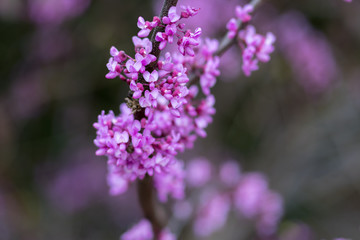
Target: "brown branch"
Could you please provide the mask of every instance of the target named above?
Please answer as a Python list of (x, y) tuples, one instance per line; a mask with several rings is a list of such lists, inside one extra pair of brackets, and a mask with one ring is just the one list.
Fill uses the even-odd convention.
[[(152, 47), (153, 46), (151, 54), (153, 54), (158, 60), (161, 51), (159, 48), (160, 42), (157, 42), (155, 39), (157, 33), (160, 32), (164, 32), (166, 27), (158, 26), (152, 30), (152, 34), (150, 39), (152, 43)], [(165, 0), (159, 17), (161, 21), (163, 17), (168, 15), (168, 12), (171, 7), (177, 5), (178, 0)], [(147, 68), (147, 69), (152, 70), (154, 69), (157, 63), (157, 61), (153, 61)]]
[[(140, 205), (145, 217), (151, 222), (155, 238), (157, 240), (161, 230), (167, 225), (167, 219), (165, 211), (156, 201), (153, 195), (153, 178), (147, 174), (143, 180), (139, 180), (137, 185), (138, 195)], [(157, 33), (166, 31), (164, 27), (158, 26), (152, 30), (151, 40), (153, 48), (151, 53), (158, 59), (160, 54), (159, 43), (155, 39)], [(176, 6), (178, 0), (165, 0), (160, 14), (160, 20), (165, 16), (167, 16), (169, 10), (172, 6)], [(134, 114), (136, 119), (140, 120), (145, 117), (144, 108)], [(157, 60), (148, 65), (146, 69), (151, 72), (155, 69), (157, 62)]]
[[(146, 175), (144, 179), (138, 182), (137, 188), (138, 192), (138, 196), (140, 205), (145, 217), (151, 222), (154, 234), (157, 240), (161, 231), (166, 225), (167, 221), (167, 217), (164, 210), (156, 201), (153, 195), (153, 177)], [(151, 53), (158, 59), (161, 51), (160, 52), (159, 45), (160, 43), (155, 40), (156, 34), (159, 32), (164, 32), (166, 28), (159, 26), (152, 30), (150, 41), (152, 42), (153, 48)], [(216, 56), (220, 56), (233, 45), (232, 44), (236, 43), (236, 38), (230, 40), (226, 35), (222, 41), (218, 50), (215, 54)], [(160, 14), (160, 19), (168, 15), (168, 11), (172, 6), (176, 6), (178, 0), (165, 0)], [(140, 120), (145, 116), (142, 108), (142, 111), (138, 111), (134, 114), (136, 119)], [(148, 65), (146, 69), (151, 72), (155, 69), (157, 61), (155, 61)], [(255, 7), (262, 1), (260, 0), (252, 0), (251, 4)], [(238, 33), (242, 26), (241, 21), (238, 21)], [(198, 79), (200, 77), (196, 76), (194, 77)]]
[(166, 226), (166, 215), (164, 209), (160, 208), (160, 206), (156, 204), (156, 202), (153, 195), (153, 180), (151, 176), (146, 175), (144, 179), (140, 181), (138, 181), (138, 187), (137, 185), (138, 194), (140, 205), (144, 214), (145, 218), (146, 218), (151, 222), (153, 230), (155, 236), (155, 240), (157, 237), (160, 233), (162, 229)]

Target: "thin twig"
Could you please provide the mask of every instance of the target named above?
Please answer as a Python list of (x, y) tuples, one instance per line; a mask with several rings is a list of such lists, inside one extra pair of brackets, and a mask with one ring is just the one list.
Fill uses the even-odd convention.
[(157, 240), (157, 237), (160, 233), (162, 229), (166, 226), (166, 215), (164, 209), (160, 208), (160, 206), (156, 204), (153, 194), (153, 180), (151, 176), (146, 175), (144, 179), (140, 181), (138, 181), (138, 187), (137, 185), (138, 194), (140, 205), (144, 214), (145, 218), (149, 220), (151, 222), (154, 234)]
[[(214, 54), (216, 56), (222, 56), (232, 45), (236, 43), (236, 37), (238, 34), (238, 33), (242, 27), (242, 22), (243, 21), (239, 20), (237, 22), (237, 31), (235, 37), (231, 39), (226, 34), (221, 41), (220, 45), (218, 49)], [(252, 0), (249, 4), (253, 6), (254, 9), (260, 4), (261, 0)]]

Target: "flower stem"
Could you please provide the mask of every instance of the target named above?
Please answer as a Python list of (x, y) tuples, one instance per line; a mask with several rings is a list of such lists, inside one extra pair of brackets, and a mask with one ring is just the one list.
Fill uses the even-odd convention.
[[(155, 238), (157, 240), (161, 231), (166, 225), (167, 219), (165, 211), (156, 201), (153, 195), (153, 178), (147, 174), (144, 179), (138, 181), (137, 189), (139, 201), (140, 205), (145, 217), (151, 222)], [(161, 50), (160, 52), (159, 45), (160, 43), (155, 40), (156, 34), (159, 32), (164, 32), (165, 28), (163, 26), (159, 26), (153, 29), (151, 37), (152, 46), (153, 46), (151, 54), (153, 54), (158, 60)], [(161, 19), (168, 14), (169, 9), (177, 4), (178, 0), (165, 0), (163, 4), (161, 12), (159, 17)], [(147, 70), (151, 72), (156, 68), (157, 61), (155, 61), (147, 66)], [(145, 116), (143, 110), (134, 115), (136, 119), (140, 120)]]
[(139, 202), (145, 217), (146, 218), (151, 222), (154, 234), (157, 240), (158, 236), (163, 228), (165, 227), (166, 223), (166, 215), (164, 210), (160, 207), (161, 206), (156, 204), (153, 194), (153, 178), (147, 175), (146, 175), (144, 179), (140, 181), (138, 181), (138, 185), (137, 186)]

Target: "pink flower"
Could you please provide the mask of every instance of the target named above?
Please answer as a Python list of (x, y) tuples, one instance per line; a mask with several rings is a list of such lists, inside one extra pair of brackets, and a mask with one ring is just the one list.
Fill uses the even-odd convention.
[(241, 177), (241, 171), (238, 163), (234, 161), (227, 161), (221, 165), (220, 172), (220, 180), (228, 186), (231, 187), (236, 185), (239, 181)]
[(274, 47), (273, 45), (276, 39), (276, 38), (271, 32), (267, 33), (266, 37), (262, 39), (262, 43), (258, 46), (258, 51), (257, 49), (256, 57), (260, 60), (258, 61), (267, 62), (271, 59), (270, 58), (269, 54), (273, 52), (274, 51)]
[(138, 28), (142, 29), (138, 32), (138, 36), (141, 37), (147, 37), (149, 34), (151, 30), (149, 27), (149, 24), (146, 22), (145, 21), (143, 17), (139, 16), (137, 24)]
[(168, 16), (163, 17), (163, 19), (162, 20), (164, 24), (176, 23), (180, 18), (180, 16), (178, 15), (176, 11), (176, 7), (174, 6), (173, 6), (169, 9), (168, 14)]
[(153, 238), (153, 233), (151, 224), (148, 220), (144, 219), (142, 220), (131, 228), (131, 229), (126, 232), (121, 236), (121, 240), (152, 240)]
[(198, 210), (197, 215), (193, 225), (194, 231), (197, 236), (205, 237), (210, 235), (214, 232), (218, 230), (223, 227), (226, 222), (229, 210), (230, 210), (230, 200), (228, 196), (219, 194), (212, 197), (202, 204), (199, 211)]
[(130, 87), (131, 91), (135, 92), (133, 94), (133, 98), (135, 99), (139, 99), (141, 97), (142, 93), (144, 90), (144, 88), (142, 84), (140, 83), (135, 83), (135, 82), (133, 79), (130, 83)]
[(173, 198), (178, 199), (183, 199), (185, 195), (184, 193), (185, 189), (184, 179), (185, 177), (185, 172), (183, 168), (183, 163), (180, 161), (178, 161), (169, 167), (169, 172), (165, 172), (157, 173), (154, 176), (154, 183), (156, 190), (157, 188), (158, 197), (161, 202), (166, 202), (168, 198), (168, 195), (171, 195)]
[(203, 158), (196, 158), (198, 159), (194, 159), (188, 163), (187, 170), (187, 179), (186, 179), (188, 183), (191, 187), (200, 187), (204, 185), (210, 180), (211, 176), (211, 165), (207, 159)]
[(107, 180), (108, 184), (110, 187), (110, 194), (113, 195), (119, 195), (127, 191), (128, 187), (128, 181), (119, 174), (117, 174), (115, 169), (113, 166), (109, 165), (109, 171), (107, 176)]
[(249, 4), (248, 4), (243, 7), (239, 6), (236, 7), (236, 14), (237, 18), (243, 22), (247, 22), (251, 20), (251, 15), (249, 15), (253, 10), (253, 6)]
[(168, 41), (168, 39), (166, 33), (160, 32), (158, 32), (155, 37), (155, 40), (159, 42), (160, 42), (159, 49), (162, 50), (165, 48)]
[(132, 40), (135, 47), (136, 52), (140, 52), (140, 49), (144, 49), (144, 54), (149, 54), (152, 50), (152, 45), (151, 41), (147, 38), (141, 39), (133, 35)]
[(187, 18), (191, 16), (195, 16), (198, 13), (199, 9), (200, 8), (195, 8), (188, 6), (182, 6), (180, 7), (184, 10), (181, 13), (181, 17), (183, 18)]
[(112, 79), (118, 76), (119, 74), (120, 73), (116, 70), (121, 69), (118, 67), (118, 63), (113, 59), (115, 58), (111, 57), (108, 62), (107, 65), (106, 65), (109, 71), (109, 72), (106, 76), (106, 78), (111, 79)]
[(195, 54), (193, 48), (194, 46), (198, 46), (200, 42), (199, 42), (198, 38), (200, 37), (201, 33), (201, 28), (197, 28), (194, 33), (188, 32), (185, 35), (185, 36), (178, 41), (178, 48), (181, 54), (185, 56), (186, 54), (190, 56), (194, 56)]
[(159, 238), (159, 240), (176, 240), (176, 236), (167, 229), (163, 229), (160, 233)]
[(233, 38), (234, 38), (237, 32), (237, 28), (238, 28), (236, 20), (237, 19), (231, 18), (227, 24), (226, 27), (229, 31), (228, 33), (228, 37), (232, 39)]
[(152, 82), (156, 82), (158, 79), (158, 72), (155, 70), (154, 69), (152, 73), (150, 73), (147, 71), (144, 72), (143, 76), (145, 80), (146, 81), (150, 83)]
[(267, 189), (267, 182), (262, 174), (253, 173), (244, 175), (236, 190), (234, 194), (235, 205), (240, 212), (246, 217), (251, 218), (255, 217), (259, 213), (259, 209), (261, 200)]

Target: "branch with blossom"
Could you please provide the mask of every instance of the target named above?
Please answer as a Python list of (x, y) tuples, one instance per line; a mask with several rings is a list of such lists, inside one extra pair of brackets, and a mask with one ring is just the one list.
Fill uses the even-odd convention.
[[(109, 169), (108, 178), (111, 194), (115, 195), (125, 193), (132, 182), (137, 181), (139, 199), (145, 218), (121, 236), (121, 240), (140, 239), (176, 239), (167, 227), (167, 217), (165, 212), (153, 197), (154, 188), (160, 202), (166, 202), (169, 197), (179, 200), (185, 201), (185, 187), (187, 179), (195, 178), (194, 182), (189, 182), (189, 186), (202, 186), (207, 180), (201, 177), (209, 175), (203, 170), (213, 168), (207, 160), (198, 162), (189, 169), (185, 169), (185, 163), (176, 157), (179, 153), (192, 148), (197, 137), (206, 137), (206, 128), (212, 121), (212, 117), (215, 113), (215, 98), (210, 91), (216, 85), (216, 77), (220, 76), (219, 65), (221, 55), (236, 43), (241, 49), (242, 70), (246, 76), (250, 76), (252, 72), (259, 69), (259, 62), (268, 62), (274, 49), (275, 36), (271, 33), (264, 35), (258, 34), (255, 27), (249, 24), (252, 18), (252, 13), (261, 1), (255, 0), (244, 6), (237, 6), (235, 10), (235, 18), (230, 19), (226, 27), (228, 31), (220, 43), (215, 39), (201, 38), (202, 28), (197, 28), (193, 31), (186, 28), (185, 19), (196, 16), (200, 9), (182, 5), (180, 13), (176, 7), (177, 0), (166, 0), (159, 17), (155, 16), (150, 22), (139, 16), (137, 25), (140, 30), (132, 39), (135, 50), (134, 57), (113, 47), (109, 50), (111, 57), (107, 65), (109, 72), (105, 77), (110, 79), (119, 78), (129, 86), (129, 95), (120, 106), (121, 113), (116, 116), (112, 110), (107, 114), (103, 111), (94, 125), (97, 131), (97, 136), (94, 142), (98, 148), (96, 155), (107, 157)], [(282, 199), (278, 194), (270, 190), (264, 177), (257, 173), (241, 175), (235, 162), (222, 167), (219, 177), (225, 185), (216, 191), (204, 193), (200, 200), (199, 209), (194, 216), (194, 232), (199, 236), (207, 236), (224, 225), (229, 211), (233, 205), (244, 217), (255, 221), (257, 235), (270, 236), (276, 232), (277, 225), (282, 215)], [(177, 50), (160, 55), (167, 46), (177, 44)], [(193, 207), (186, 203), (180, 212)]]

